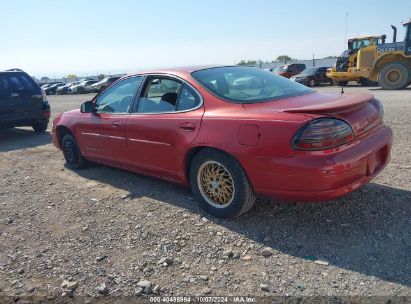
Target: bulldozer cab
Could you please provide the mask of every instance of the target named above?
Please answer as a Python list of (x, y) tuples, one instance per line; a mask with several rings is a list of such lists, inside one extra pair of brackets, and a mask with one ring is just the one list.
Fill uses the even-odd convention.
[(348, 50), (352, 51), (356, 51), (360, 49), (368, 46), (371, 45), (384, 43), (385, 41), (386, 36), (385, 35), (382, 35), (378, 36), (368, 36), (353, 38), (348, 40)]

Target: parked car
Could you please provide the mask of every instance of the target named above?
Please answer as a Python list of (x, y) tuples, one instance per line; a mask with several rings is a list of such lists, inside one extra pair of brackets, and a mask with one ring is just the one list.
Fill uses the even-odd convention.
[(120, 79), (120, 77), (114, 76), (113, 77), (109, 77), (105, 78), (100, 81), (90, 85), (85, 88), (87, 92), (99, 92), (103, 90), (107, 87), (112, 83), (119, 79)]
[(23, 126), (30, 126), (37, 132), (44, 132), (47, 128), (50, 116), (50, 107), (46, 96), (44, 92), (32, 78), (26, 73), (20, 70), (10, 70), (6, 71), (0, 71), (0, 128), (9, 128)]
[(295, 63), (292, 64), (282, 65), (273, 69), (273, 72), (278, 75), (288, 78), (289, 78), (300, 73), (307, 68), (305, 64)]
[(260, 195), (288, 200), (311, 201), (330, 200), (347, 194), (367, 183), (383, 170), (389, 161), (392, 142), (392, 130), (383, 123), (383, 106), (372, 94), (344, 94), (336, 95), (321, 93), (285, 78), (257, 68), (235, 66), (231, 67), (185, 68), (143, 72), (122, 78), (93, 99), (82, 104), (79, 109), (57, 115), (53, 123), (52, 138), (54, 145), (62, 150), (68, 166), (77, 170), (85, 167), (87, 160), (176, 182), (189, 187), (202, 208), (217, 217), (230, 217), (237, 216), (249, 210), (254, 203), (256, 195)]
[(43, 90), (48, 87), (52, 85), (53, 84), (46, 83), (48, 84), (43, 84), (40, 86)]
[(53, 83), (48, 83), (40, 85), (42, 86), (40, 87), (44, 90), (49, 87), (57, 83), (55, 82), (51, 82)]
[(52, 95), (56, 94), (56, 92), (57, 88), (61, 87), (65, 85), (64, 83), (56, 83), (52, 85), (45, 88), (44, 90), (47, 96), (48, 95)]
[(326, 83), (332, 85), (333, 85), (333, 80), (327, 77), (326, 75), (327, 69), (330, 67), (311, 67), (306, 69), (301, 73), (291, 77), (290, 79), (292, 80), (311, 87), (322, 84)]
[(85, 80), (80, 82), (76, 85), (74, 85), (69, 87), (68, 92), (72, 94), (81, 94), (86, 93), (86, 87), (97, 82), (96, 80)]
[(69, 88), (72, 86), (79, 84), (79, 82), (70, 82), (72, 83), (68, 83), (63, 86), (58, 87), (56, 90), (56, 94), (63, 95), (68, 94)]

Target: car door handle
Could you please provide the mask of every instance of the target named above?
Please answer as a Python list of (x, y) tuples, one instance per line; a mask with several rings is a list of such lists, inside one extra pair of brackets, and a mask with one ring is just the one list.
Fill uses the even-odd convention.
[(113, 122), (112, 125), (113, 127), (118, 128), (122, 127), (122, 123), (119, 121), (115, 121), (117, 122)]
[(196, 129), (196, 125), (194, 123), (188, 122), (184, 122), (186, 123), (182, 123), (178, 126), (182, 129), (186, 131), (194, 131)]

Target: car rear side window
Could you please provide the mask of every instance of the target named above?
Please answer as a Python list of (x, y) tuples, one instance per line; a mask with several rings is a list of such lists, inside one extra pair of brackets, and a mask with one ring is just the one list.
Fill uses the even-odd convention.
[(11, 93), (14, 90), (13, 85), (8, 77), (2, 76), (0, 76), (0, 94), (3, 95), (7, 95)]
[(238, 103), (253, 103), (269, 101), (298, 96), (314, 92), (305, 86), (269, 72), (258, 68), (240, 67), (220, 67), (196, 71), (191, 75), (203, 86), (215, 95), (225, 100)]
[(185, 111), (196, 108), (200, 105), (201, 101), (201, 100), (198, 94), (190, 87), (187, 85), (185, 83), (179, 95), (178, 103), (177, 104), (176, 111)]
[(163, 76), (149, 76), (147, 79), (138, 103), (137, 113), (148, 114), (159, 113), (167, 113), (187, 111), (195, 109), (199, 107), (202, 100), (199, 94), (192, 88), (181, 80)]
[(146, 83), (141, 96), (138, 103), (137, 113), (156, 113), (173, 112), (175, 111), (179, 93), (183, 85), (180, 81), (173, 79), (161, 77), (149, 77)]
[(13, 84), (15, 90), (20, 91), (24, 90), (33, 91), (37, 88), (36, 87), (33, 82), (28, 76), (22, 74), (20, 75), (14, 75), (8, 78), (10, 79), (10, 80)]

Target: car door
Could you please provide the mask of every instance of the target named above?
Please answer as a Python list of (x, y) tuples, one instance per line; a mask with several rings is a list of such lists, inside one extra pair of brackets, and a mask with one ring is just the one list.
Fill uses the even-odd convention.
[(95, 108), (93, 113), (88, 113), (89, 117), (77, 126), (78, 140), (85, 156), (98, 160), (103, 160), (112, 164), (120, 164), (129, 162), (129, 158), (125, 134), (126, 122), (130, 114), (135, 95), (142, 80), (142, 76), (132, 76), (119, 81), (100, 95), (94, 100)]
[(126, 130), (130, 159), (134, 165), (147, 173), (174, 180), (181, 180), (184, 174), (183, 165), (186, 148), (198, 135), (204, 110), (200, 94), (190, 85), (179, 79), (171, 77), (150, 75), (146, 79), (134, 111), (130, 116), (127, 122)]

